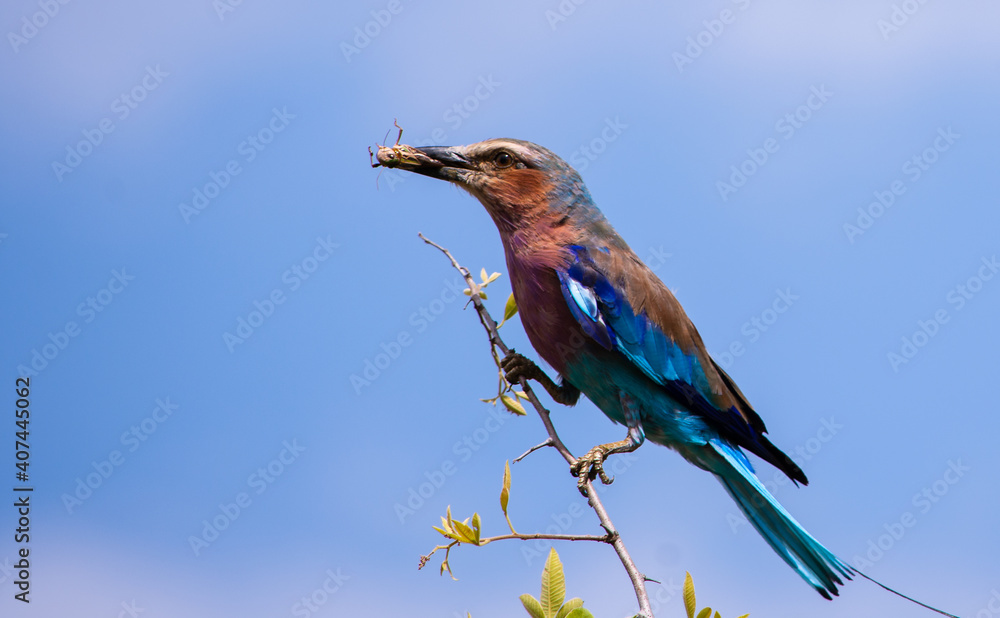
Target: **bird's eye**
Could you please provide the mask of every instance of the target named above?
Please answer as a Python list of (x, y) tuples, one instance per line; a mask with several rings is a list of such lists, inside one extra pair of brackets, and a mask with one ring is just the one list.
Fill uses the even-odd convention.
[(499, 168), (505, 168), (509, 167), (513, 165), (515, 161), (514, 157), (509, 153), (505, 151), (502, 151), (495, 155), (494, 160), (494, 164)]

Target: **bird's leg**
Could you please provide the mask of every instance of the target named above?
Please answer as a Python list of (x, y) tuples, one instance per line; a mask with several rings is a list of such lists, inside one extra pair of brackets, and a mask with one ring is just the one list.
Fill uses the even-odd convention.
[(624, 392), (619, 395), (629, 433), (624, 440), (596, 446), (574, 464), (571, 469), (571, 473), (579, 478), (578, 488), (583, 495), (587, 496), (586, 482), (588, 478), (592, 480), (599, 477), (603, 484), (609, 484), (613, 482), (613, 477), (609, 477), (604, 470), (603, 463), (610, 455), (635, 451), (643, 444), (645, 437), (641, 422), (638, 406), (632, 398)]
[(579, 389), (564, 380), (561, 385), (556, 385), (554, 381), (531, 360), (511, 349), (501, 361), (501, 368), (504, 372), (506, 380), (511, 384), (515, 384), (522, 378), (534, 380), (540, 384), (556, 402), (565, 405), (575, 405), (580, 395)]

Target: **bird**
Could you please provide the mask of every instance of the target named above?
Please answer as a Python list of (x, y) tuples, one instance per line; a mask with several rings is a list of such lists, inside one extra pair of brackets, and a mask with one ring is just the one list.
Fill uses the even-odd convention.
[(492, 139), (468, 145), (415, 147), (399, 144), (403, 129), (394, 147), (380, 146), (373, 166), (396, 168), (455, 184), (482, 203), (497, 227), (522, 325), (533, 348), (559, 376), (558, 383), (527, 357), (513, 351), (500, 362), (511, 384), (523, 377), (538, 382), (558, 404), (575, 405), (582, 393), (613, 421), (628, 429), (624, 440), (595, 446), (572, 467), (585, 494), (585, 477), (610, 482), (602, 467), (607, 456), (636, 450), (647, 440), (674, 450), (693, 465), (714, 475), (770, 547), (803, 579), (828, 601), (856, 573), (868, 578), (827, 549), (801, 526), (761, 483), (744, 451), (752, 453), (784, 473), (794, 484), (809, 484), (803, 469), (768, 439), (766, 425), (728, 373), (711, 357), (699, 333), (672, 292), (626, 243), (598, 208), (578, 172), (552, 151), (528, 141), (506, 138)]

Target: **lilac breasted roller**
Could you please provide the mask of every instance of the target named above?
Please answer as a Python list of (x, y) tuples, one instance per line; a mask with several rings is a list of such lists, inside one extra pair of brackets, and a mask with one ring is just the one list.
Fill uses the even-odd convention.
[(534, 143), (512, 139), (493, 139), (465, 146), (420, 148), (399, 145), (379, 148), (378, 163), (454, 183), (479, 199), (497, 226), (522, 324), (534, 349), (561, 376), (559, 385), (527, 358), (512, 352), (501, 363), (511, 383), (522, 377), (537, 380), (557, 402), (573, 406), (582, 392), (613, 421), (628, 427), (626, 439), (592, 448), (572, 470), (583, 481), (584, 475), (608, 482), (602, 463), (610, 454), (634, 451), (647, 439), (672, 449), (699, 468), (713, 473), (771, 548), (827, 600), (858, 571), (844, 563), (806, 531), (761, 484), (743, 451), (749, 451), (779, 469), (795, 483), (808, 484), (807, 477), (796, 463), (766, 438), (766, 425), (731, 378), (710, 356), (698, 332), (672, 293), (623, 240), (594, 203), (579, 174), (554, 153)]

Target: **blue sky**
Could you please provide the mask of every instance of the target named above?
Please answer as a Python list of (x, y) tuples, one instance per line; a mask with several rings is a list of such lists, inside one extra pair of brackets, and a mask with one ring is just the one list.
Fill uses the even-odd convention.
[[(997, 6), (987, 2), (656, 2), (358, 3), (89, 3), (17, 0), (3, 6), (0, 252), (4, 325), (0, 360), (11, 410), (16, 376), (30, 369), (31, 605), (14, 601), (16, 510), (0, 508), (0, 610), (4, 615), (161, 616), (519, 615), (518, 594), (536, 593), (546, 547), (502, 543), (452, 554), (457, 582), (415, 565), (440, 538), (432, 529), (449, 504), (457, 517), (479, 512), (489, 534), (506, 529), (497, 502), (503, 464), (545, 437), (538, 419), (509, 417), (478, 401), (495, 390), (495, 375), (478, 319), (453, 292), (462, 286), (442, 256), (419, 241), (417, 231), (447, 246), (470, 269), (505, 270), (496, 231), (480, 205), (461, 191), (430, 179), (369, 169), (367, 150), (399, 119), (407, 143), (465, 144), (496, 136), (534, 140), (573, 162), (613, 224), (679, 297), (704, 339), (767, 422), (773, 442), (801, 460), (811, 486), (775, 485), (777, 498), (818, 538), (844, 559), (866, 558), (868, 574), (962, 616), (1000, 616), (1000, 548), (996, 396), (999, 280), (997, 170)], [(650, 444), (617, 463), (618, 479), (603, 498), (641, 570), (665, 585), (651, 585), (660, 617), (683, 615), (677, 586), (691, 570), (701, 599), (728, 616), (929, 616), (866, 582), (853, 583), (832, 603), (821, 600), (743, 523), (720, 485), (667, 450)], [(518, 529), (600, 532), (560, 458), (543, 451), (514, 466), (511, 514)], [(610, 547), (560, 544), (569, 590), (599, 617), (630, 616), (635, 597)], [(561, 435), (575, 453), (623, 436), (595, 407), (553, 410)], [(499, 315), (510, 286), (506, 276), (490, 285), (490, 308)], [(9, 413), (1, 459), (14, 464), (14, 415)], [(523, 353), (531, 349), (516, 319), (502, 333)], [(782, 480), (761, 463), (765, 483)]]

